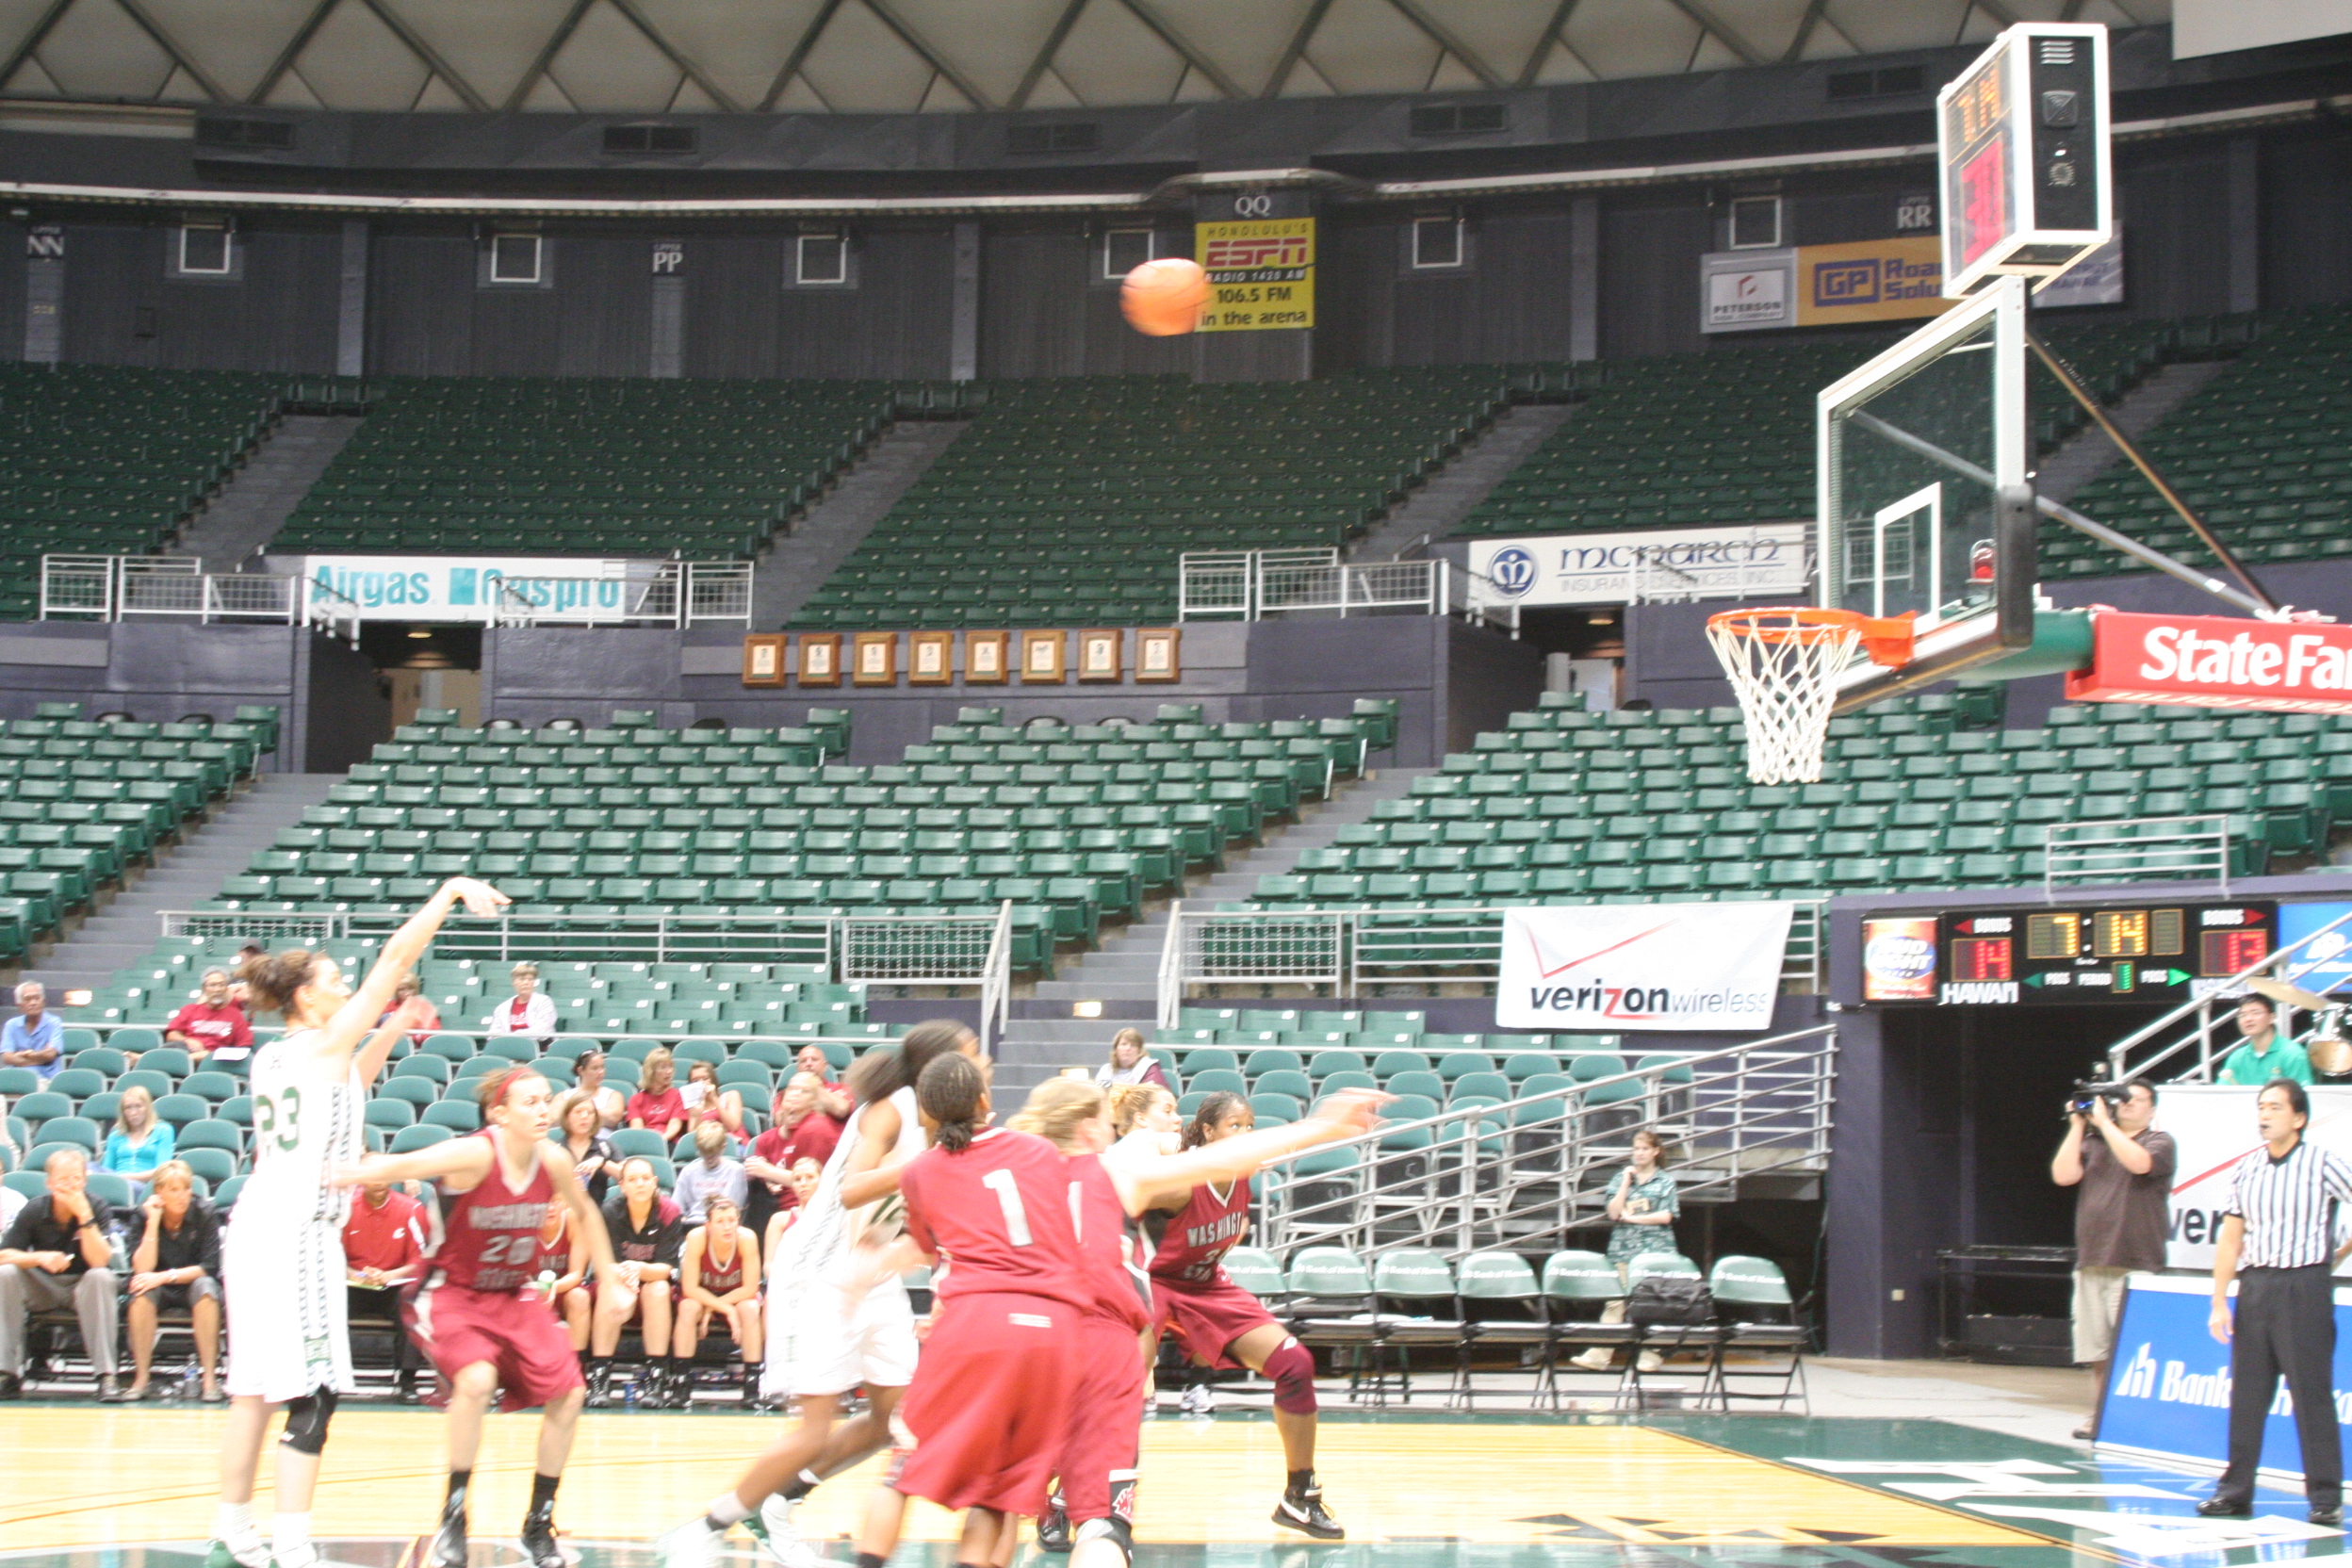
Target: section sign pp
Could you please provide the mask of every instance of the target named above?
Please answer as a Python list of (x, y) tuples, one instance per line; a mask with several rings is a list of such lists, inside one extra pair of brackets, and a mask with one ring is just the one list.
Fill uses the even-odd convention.
[(1625, 1031), (1756, 1031), (1770, 1027), (1792, 917), (1792, 906), (1782, 902), (1645, 906), (1545, 906), (1505, 910), (1496, 1022), (1506, 1029)]

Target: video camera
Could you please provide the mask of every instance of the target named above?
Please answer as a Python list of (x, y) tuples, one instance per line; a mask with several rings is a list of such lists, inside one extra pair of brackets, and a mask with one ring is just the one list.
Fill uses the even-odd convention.
[(2069, 1096), (2066, 1114), (2070, 1117), (2077, 1115), (2089, 1116), (2094, 1099), (2106, 1101), (2112, 1113), (2119, 1108), (2127, 1096), (2129, 1086), (2126, 1082), (2082, 1079), (2076, 1082)]

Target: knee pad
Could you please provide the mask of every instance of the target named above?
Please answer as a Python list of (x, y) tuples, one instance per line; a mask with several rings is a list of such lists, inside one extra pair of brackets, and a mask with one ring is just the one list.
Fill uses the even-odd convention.
[(280, 1441), (286, 1447), (315, 1457), (322, 1452), (331, 1420), (338, 1403), (338, 1396), (335, 1390), (322, 1385), (312, 1393), (287, 1401), (286, 1424)]
[(1092, 1540), (1108, 1539), (1116, 1544), (1125, 1559), (1132, 1561), (1134, 1554), (1134, 1544), (1131, 1525), (1126, 1518), (1115, 1516), (1108, 1518), (1088, 1520), (1076, 1527), (1073, 1539), (1081, 1543)]
[(1261, 1372), (1275, 1383), (1274, 1406), (1277, 1410), (1295, 1414), (1314, 1414), (1318, 1409), (1315, 1385), (1315, 1367), (1312, 1354), (1294, 1338), (1288, 1339), (1266, 1359)]

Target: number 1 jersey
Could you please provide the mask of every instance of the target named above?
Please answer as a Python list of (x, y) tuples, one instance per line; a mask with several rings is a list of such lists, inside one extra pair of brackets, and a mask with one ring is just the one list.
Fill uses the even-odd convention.
[(902, 1168), (901, 1191), (906, 1202), (907, 1233), (925, 1249), (942, 1256), (946, 1270), (936, 1294), (942, 1304), (963, 1296), (988, 1292), (1036, 1296), (1084, 1308), (1091, 1298), (1078, 1243), (1076, 1211), (1079, 1192), (1067, 1160), (1050, 1142), (1028, 1133), (990, 1128), (958, 1152), (934, 1146)]

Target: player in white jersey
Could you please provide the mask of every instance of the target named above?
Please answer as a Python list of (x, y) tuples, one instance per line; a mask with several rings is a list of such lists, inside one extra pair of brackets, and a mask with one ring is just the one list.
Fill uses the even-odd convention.
[[(283, 1014), (287, 1032), (257, 1052), (253, 1066), (254, 1169), (240, 1195), (224, 1247), (223, 1270), (230, 1350), (226, 1384), (232, 1404), (222, 1442), (220, 1517), (208, 1568), (311, 1568), (318, 1559), (309, 1540), (309, 1507), (328, 1426), (338, 1396), (352, 1389), (341, 1236), (350, 1199), (333, 1181), (335, 1168), (360, 1157), (365, 1094), (399, 1035), (414, 1025), (405, 1009), (385, 1020), (396, 989), (456, 905), (486, 917), (510, 901), (484, 882), (452, 878), (385, 942), (378, 961), (355, 990), (331, 957), (298, 948), (253, 962), (246, 979), (255, 1007)], [(278, 1456), (274, 1542), (265, 1542), (251, 1511), (261, 1446), (273, 1404), (287, 1411)]]
[[(903, 1283), (895, 1276), (867, 1289), (852, 1253), (897, 1186), (899, 1168), (927, 1145), (914, 1101), (913, 1083), (928, 1062), (953, 1052), (978, 1058), (979, 1041), (970, 1027), (953, 1021), (933, 1021), (912, 1028), (894, 1051), (873, 1053), (855, 1065), (848, 1081), (858, 1105), (852, 1130), (837, 1146), (805, 1217), (785, 1233), (783, 1254), (772, 1263), (772, 1289), (787, 1293), (787, 1299), (771, 1307), (790, 1321), (789, 1347), (766, 1369), (771, 1388), (786, 1378), (799, 1403), (799, 1423), (751, 1462), (735, 1488), (715, 1499), (705, 1513), (662, 1538), (663, 1560), (677, 1567), (710, 1564), (728, 1527), (743, 1521), (787, 1568), (805, 1568), (820, 1560), (791, 1526), (792, 1507), (826, 1477), (849, 1468), (890, 1443), (892, 1413), (914, 1371), (918, 1347), (913, 1316)], [(841, 1397), (862, 1385), (869, 1400), (866, 1413), (836, 1426)]]

